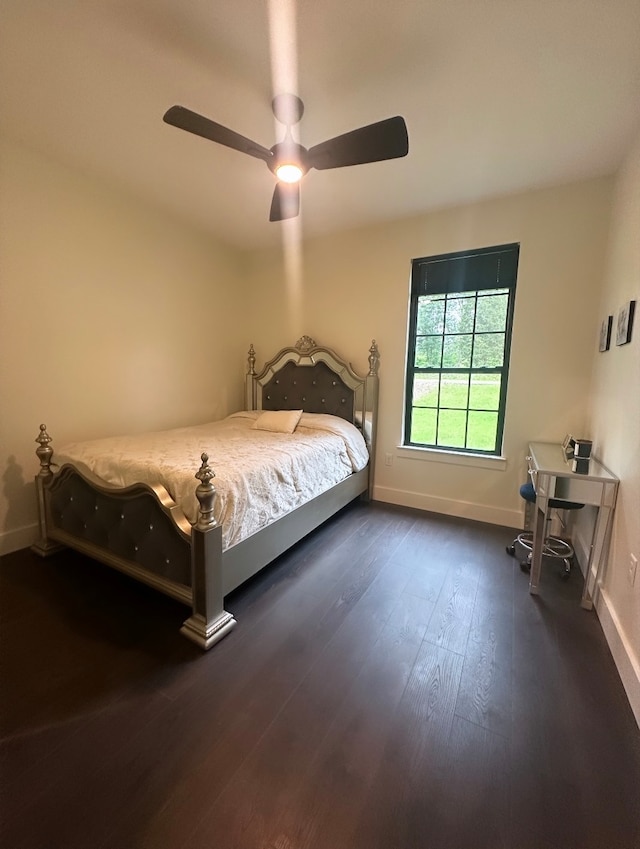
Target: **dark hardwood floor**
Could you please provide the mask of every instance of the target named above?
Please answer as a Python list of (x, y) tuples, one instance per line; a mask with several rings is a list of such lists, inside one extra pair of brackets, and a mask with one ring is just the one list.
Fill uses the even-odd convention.
[(538, 598), (528, 595), (527, 578), (504, 550), (513, 534), (507, 529), (379, 505), (353, 504), (226, 600), (239, 622), (234, 632), (205, 655), (177, 633), (187, 609), (81, 556), (66, 552), (44, 562), (27, 551), (5, 557), (0, 565), (2, 708), (2, 846), (6, 849), (420, 849), (636, 849), (640, 846), (640, 735), (595, 614), (580, 609), (580, 574), (563, 583), (548, 565)]

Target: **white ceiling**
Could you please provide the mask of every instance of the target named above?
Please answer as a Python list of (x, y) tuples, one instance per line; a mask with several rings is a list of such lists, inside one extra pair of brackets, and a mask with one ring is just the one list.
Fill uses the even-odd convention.
[(0, 112), (3, 134), (168, 207), (233, 244), (248, 248), (278, 242), (282, 225), (267, 222), (274, 179), (263, 162), (163, 124), (162, 115), (171, 104), (184, 105), (268, 147), (280, 140), (270, 107), (273, 93), (296, 87), (306, 106), (299, 139), (307, 147), (365, 124), (400, 114), (408, 124), (410, 149), (406, 159), (307, 174), (303, 184), (301, 221), (304, 236), (385, 220), (473, 200), (613, 172), (631, 142), (640, 117), (640, 0), (197, 0), (2, 0), (0, 7)]

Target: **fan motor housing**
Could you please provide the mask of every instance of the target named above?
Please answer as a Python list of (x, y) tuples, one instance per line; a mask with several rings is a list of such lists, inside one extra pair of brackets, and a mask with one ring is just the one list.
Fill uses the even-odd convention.
[(286, 140), (276, 144), (270, 149), (273, 155), (267, 164), (272, 173), (276, 174), (277, 169), (281, 166), (287, 164), (297, 165), (301, 169), (303, 176), (309, 170), (308, 157), (308, 152), (306, 148), (299, 144), (290, 140)]

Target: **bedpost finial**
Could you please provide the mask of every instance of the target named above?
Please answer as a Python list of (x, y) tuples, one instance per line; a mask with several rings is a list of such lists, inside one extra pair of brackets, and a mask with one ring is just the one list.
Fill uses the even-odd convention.
[(255, 375), (255, 370), (256, 354), (253, 343), (251, 343), (248, 353), (248, 375)]
[(35, 441), (39, 444), (36, 453), (40, 462), (40, 466), (39, 477), (47, 477), (52, 474), (50, 466), (53, 450), (50, 446), (52, 439), (47, 432), (45, 424), (41, 424), (39, 428), (40, 432)]
[(215, 473), (208, 463), (209, 458), (207, 454), (203, 452), (201, 455), (201, 466), (195, 476), (196, 478), (200, 480), (202, 484), (206, 486), (210, 483), (211, 479), (215, 477)]
[(368, 359), (369, 363), (369, 375), (377, 375), (378, 371), (380, 355), (379, 354), (379, 350), (376, 341), (372, 339), (372, 343), (369, 350), (369, 355)]
[(208, 455), (203, 452), (201, 456), (202, 464), (195, 476), (200, 482), (196, 489), (196, 494), (199, 504), (199, 510), (196, 528), (200, 530), (207, 530), (216, 526), (217, 524), (213, 513), (216, 491), (211, 481), (215, 476), (215, 473), (208, 463)]

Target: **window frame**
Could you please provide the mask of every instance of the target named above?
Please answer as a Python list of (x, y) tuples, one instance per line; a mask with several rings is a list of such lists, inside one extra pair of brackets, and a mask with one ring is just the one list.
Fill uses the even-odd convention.
[[(419, 258), (412, 260), (405, 376), (405, 399), (403, 433), (403, 447), (428, 449), (433, 451), (469, 455), (500, 456), (503, 443), (509, 371), (520, 243), (502, 245)], [(471, 334), (473, 344), (481, 333), (476, 333), (477, 304), (482, 292), (489, 292), (498, 289), (507, 289), (507, 304), (504, 331), (504, 353), (502, 367), (473, 367), (471, 361), (468, 368), (452, 368), (443, 366), (444, 341), (448, 336), (443, 326), (440, 367), (416, 367), (415, 361), (418, 338), (417, 328), (419, 299), (424, 296), (443, 295), (446, 309), (447, 298), (462, 293), (475, 296), (474, 324)], [(496, 373), (502, 375), (497, 413), (496, 437), (493, 449), (481, 449), (411, 441), (414, 384), (416, 375), (425, 374), (461, 373), (470, 376), (466, 407), (457, 409), (464, 410), (466, 417), (465, 442), (469, 420), (469, 407), (471, 379), (474, 374)], [(439, 396), (436, 411), (436, 441), (438, 419), (442, 408)]]

